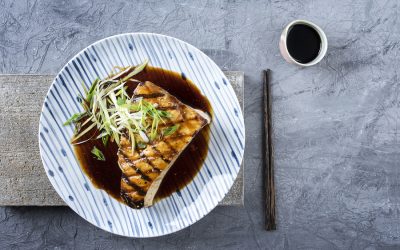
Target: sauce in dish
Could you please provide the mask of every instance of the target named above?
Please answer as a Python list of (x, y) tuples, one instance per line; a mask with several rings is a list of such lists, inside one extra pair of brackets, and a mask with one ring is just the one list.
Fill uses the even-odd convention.
[[(82, 168), (92, 182), (96, 187), (105, 191), (118, 201), (122, 201), (120, 194), (121, 188), (121, 178), (122, 172), (119, 166), (117, 153), (119, 148), (117, 144), (109, 140), (105, 147), (102, 139), (92, 139), (83, 143), (74, 145), (74, 150)], [(170, 195), (186, 186), (196, 175), (200, 169), (207, 155), (210, 130), (208, 125), (202, 128), (173, 164), (163, 179), (156, 195), (155, 200), (159, 200)], [(212, 116), (212, 111), (211, 106), (207, 98), (203, 96), (198, 88), (188, 79), (183, 74), (147, 65), (143, 71), (133, 77), (135, 79), (142, 82), (149, 81), (164, 89), (185, 104), (205, 112)], [(95, 147), (103, 153), (105, 160), (99, 160), (94, 157), (91, 151)], [(93, 129), (79, 140), (85, 141), (91, 137), (94, 138), (100, 133)], [(128, 95), (132, 95), (138, 83), (130, 80), (127, 90)]]

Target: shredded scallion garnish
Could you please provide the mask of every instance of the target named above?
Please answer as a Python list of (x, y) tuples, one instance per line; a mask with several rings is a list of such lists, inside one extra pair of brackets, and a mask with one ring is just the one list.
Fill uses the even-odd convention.
[(103, 145), (106, 146), (107, 146), (107, 145), (109, 138), (108, 134), (106, 135), (105, 135), (101, 137), (102, 139)]
[(104, 161), (106, 160), (104, 155), (95, 145), (92, 150), (91, 151), (91, 152), (95, 157), (97, 160)]
[(73, 123), (75, 123), (80, 120), (83, 116), (83, 113), (77, 113), (73, 114), (63, 125), (66, 126), (64, 125), (69, 125)]
[[(128, 136), (133, 152), (135, 147), (144, 148), (147, 144), (163, 135), (168, 135), (174, 133), (178, 127), (174, 126), (167, 128), (160, 132), (159, 127), (160, 122), (165, 123), (165, 118), (170, 118), (170, 113), (164, 110), (157, 109), (157, 105), (151, 103), (144, 100), (140, 97), (131, 97), (127, 92), (127, 82), (131, 80), (144, 69), (148, 63), (146, 59), (141, 65), (126, 68), (116, 67), (112, 70), (118, 70), (120, 71), (104, 80), (95, 79), (89, 89), (84, 86), (84, 92), (87, 97), (80, 97), (84, 112), (76, 114), (66, 121), (65, 126), (74, 123), (79, 127), (71, 143), (80, 143), (76, 141), (81, 138), (95, 127), (98, 132), (96, 139), (101, 139), (105, 147), (108, 141), (114, 141), (119, 147), (122, 136)], [(99, 150), (95, 147), (91, 152), (96, 155)]]
[(171, 135), (176, 132), (179, 127), (179, 124), (176, 124), (172, 126), (164, 129), (163, 131), (163, 135), (166, 136)]

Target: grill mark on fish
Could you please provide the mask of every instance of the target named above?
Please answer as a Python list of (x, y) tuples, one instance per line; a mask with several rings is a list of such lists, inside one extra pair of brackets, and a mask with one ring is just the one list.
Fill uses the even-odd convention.
[(169, 122), (161, 123), (162, 126), (159, 126), (159, 128), (165, 128), (176, 125), (180, 125), (181, 123), (185, 123), (191, 121), (196, 121), (196, 119), (194, 118), (190, 118), (192, 119), (181, 119), (175, 122), (171, 122), (173, 121)]
[(144, 205), (144, 200), (136, 201), (132, 200), (127, 193), (122, 190), (121, 189), (120, 195), (122, 199), (123, 199), (125, 203), (129, 205), (131, 207), (138, 208), (142, 208)]
[(144, 161), (152, 167), (152, 169), (156, 171), (157, 172), (161, 172), (161, 170), (155, 166), (151, 160), (150, 161), (149, 157), (145, 157), (144, 160)]
[(129, 157), (124, 150), (119, 149), (118, 152), (119, 153), (121, 153), (124, 159), (129, 160), (127, 161), (131, 161)]
[(134, 163), (134, 160), (131, 160), (130, 158), (123, 154), (122, 156), (125, 161), (126, 162), (130, 165), (129, 166), (133, 168), (134, 169), (136, 169), (136, 167)]
[(170, 110), (174, 110), (178, 107), (175, 105), (171, 106), (160, 106), (156, 108), (159, 110), (164, 110), (162, 111)]
[[(186, 123), (192, 121), (198, 121), (198, 120), (197, 116), (196, 118), (189, 118), (183, 117), (179, 119), (174, 122), (170, 120), (172, 119), (167, 118), (170, 122), (161, 123), (161, 125), (165, 126), (178, 125), (176, 124)], [(204, 121), (203, 125), (206, 125), (207, 123), (208, 122)], [(179, 112), (181, 112), (180, 110)], [(182, 113), (184, 113), (183, 111)]]
[(130, 181), (128, 177), (124, 174), (122, 174), (122, 177), (121, 177), (123, 181), (130, 185), (134, 190), (140, 194), (140, 195), (145, 196), (146, 192), (143, 189), (133, 182)]
[(156, 147), (156, 145), (151, 145), (151, 147), (154, 151), (162, 160), (168, 164), (170, 163), (170, 160), (165, 158), (165, 157)]
[(144, 173), (138, 168), (135, 169), (135, 170), (141, 177), (143, 179), (147, 181), (152, 181), (152, 179)]
[(187, 134), (183, 135), (185, 134), (181, 134), (177, 132), (176, 132), (173, 134), (168, 136), (168, 140), (175, 140), (180, 138), (184, 136), (188, 137), (192, 137), (196, 135), (198, 133)]
[(180, 120), (176, 122), (175, 123), (171, 121), (172, 122), (166, 122), (161, 124), (162, 126), (159, 125), (159, 128), (164, 128), (172, 126), (179, 124), (183, 122), (183, 120)]
[[(182, 111), (182, 105), (178, 103), (176, 106), (177, 106), (176, 109), (178, 112), (184, 114)], [(182, 114), (184, 120), (184, 118), (185, 118)]]
[[(161, 169), (157, 168), (153, 163), (150, 158), (145, 155), (144, 150), (140, 150), (142, 151), (139, 154), (140, 158), (144, 159), (155, 171), (160, 172), (161, 172)], [(131, 160), (124, 150), (119, 149), (118, 152), (121, 153), (124, 160), (128, 162), (130, 166), (134, 168), (135, 169), (136, 167), (133, 161), (134, 160)], [(150, 147), (153, 149), (157, 156), (161, 158), (162, 160), (168, 164), (170, 163), (170, 161), (164, 157), (162, 153), (156, 148), (156, 145), (151, 145)]]
[(142, 177), (141, 178), (147, 181), (152, 181), (152, 179), (140, 170), (131, 159), (124, 156), (123, 157), (127, 164), (129, 164), (129, 166), (133, 168), (136, 172), (138, 174)]
[(173, 153), (173, 154), (177, 154), (178, 153), (176, 149), (167, 141), (169, 140), (164, 140), (164, 142), (169, 148)]
[(162, 93), (152, 93), (150, 94), (139, 94), (134, 96), (137, 97), (142, 97), (144, 99), (150, 99), (162, 97), (165, 95)]

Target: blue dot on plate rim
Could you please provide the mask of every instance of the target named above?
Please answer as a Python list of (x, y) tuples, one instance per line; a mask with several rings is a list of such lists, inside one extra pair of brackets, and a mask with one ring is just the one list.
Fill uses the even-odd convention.
[(48, 170), (49, 175), (52, 177), (54, 177), (54, 172), (52, 170)]
[(206, 169), (210, 177), (212, 177), (213, 176), (211, 172), (207, 167)]
[(235, 152), (234, 152), (232, 149), (231, 154), (237, 163), (238, 165), (239, 163), (239, 162)]
[[(243, 144), (240, 138), (236, 129), (237, 128), (232, 129), (234, 130), (234, 134), (235, 134), (238, 140), (241, 147), (242, 148), (243, 148)], [(234, 158), (236, 156), (235, 154)]]
[(81, 97), (79, 96), (77, 96), (76, 99), (78, 103), (81, 103), (82, 101)]
[(193, 54), (190, 52), (188, 52), (189, 57), (193, 60), (194, 60)]
[(181, 75), (182, 79), (184, 80), (188, 79), (187, 78), (184, 72), (182, 72)]
[(214, 83), (218, 90), (219, 88), (220, 90), (220, 88), (217, 82), (215, 80)]

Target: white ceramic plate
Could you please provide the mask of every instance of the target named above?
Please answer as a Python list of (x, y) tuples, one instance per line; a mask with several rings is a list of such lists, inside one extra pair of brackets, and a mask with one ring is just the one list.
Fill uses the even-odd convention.
[[(225, 75), (213, 61), (198, 49), (180, 40), (162, 35), (146, 33), (132, 33), (113, 36), (99, 41), (87, 47), (66, 64), (59, 73), (50, 87), (44, 102), (40, 119), (39, 132), (40, 152), (44, 167), (50, 181), (63, 200), (79, 215), (96, 226), (116, 234), (133, 237), (150, 237), (168, 234), (182, 229), (199, 220), (216, 207), (229, 190), (237, 176), (243, 156), (245, 140), (245, 131), (242, 113), (237, 97)], [(91, 182), (81, 169), (69, 141), (73, 133), (73, 127), (61, 125), (73, 114), (82, 110), (76, 98), (78, 94), (83, 94), (82, 81), (88, 87), (95, 78), (105, 78), (115, 65), (124, 66), (140, 64), (147, 57), (151, 65), (182, 73), (194, 82), (211, 103), (214, 113), (211, 129), (208, 155), (200, 171), (191, 183), (179, 192), (158, 202), (152, 207), (135, 210), (115, 200), (105, 192), (94, 187)]]

